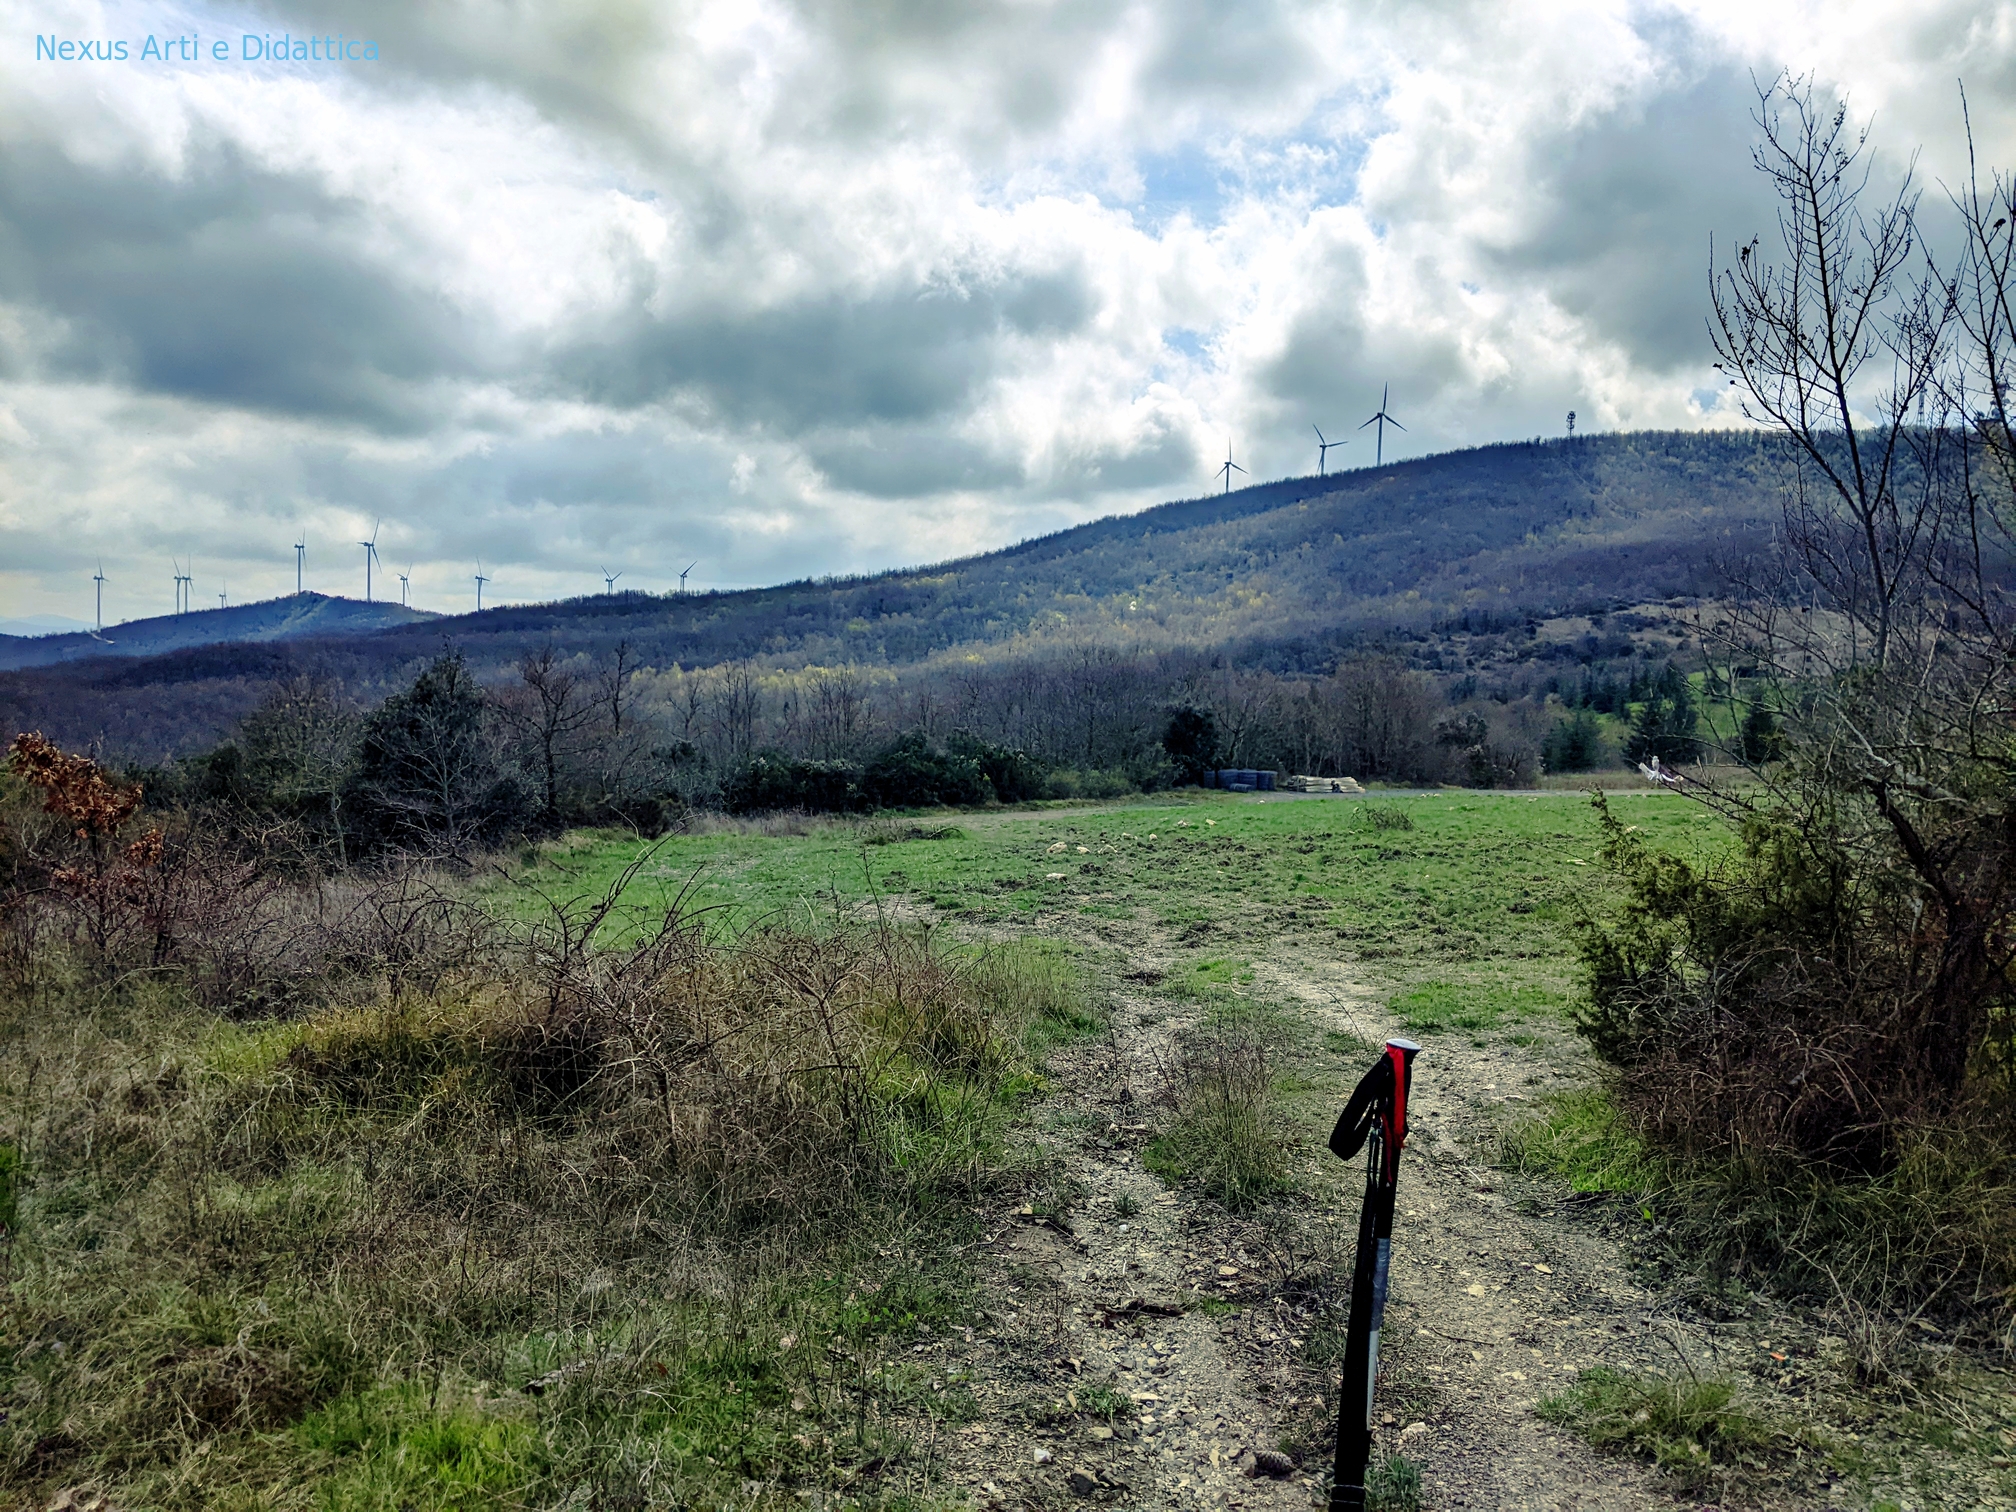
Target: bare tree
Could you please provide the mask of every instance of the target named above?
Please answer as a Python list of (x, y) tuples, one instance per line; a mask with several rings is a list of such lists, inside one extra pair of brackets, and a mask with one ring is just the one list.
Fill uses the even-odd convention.
[(1760, 91), (1755, 119), (1763, 137), (1752, 159), (1778, 195), (1782, 261), (1771, 258), (1755, 236), (1711, 279), (1712, 337), (1720, 368), (1742, 391), (1745, 416), (1766, 422), (1793, 443), (1794, 475), (1785, 533), (1802, 569), (1856, 635), (1878, 667), (1888, 664), (1901, 600), (1918, 588), (1941, 522), (1936, 428), (1928, 434), (1911, 426), (1937, 394), (1950, 304), (1938, 279), (1911, 271), (1918, 264), (1917, 193), (1908, 170), (1891, 197), (1868, 211), (1872, 166), (1865, 130), (1850, 133), (1845, 103), (1828, 110), (1807, 78), (1781, 76)]
[(333, 689), (320, 679), (303, 675), (277, 686), (244, 721), (241, 730), (248, 762), (278, 805), (326, 816), (339, 865), (349, 860), (342, 804), (354, 761), (360, 721), (355, 711), (338, 700)]
[(723, 768), (744, 764), (755, 751), (763, 704), (762, 691), (748, 662), (735, 662), (714, 670), (706, 680), (706, 723), (716, 765)]
[(1793, 463), (1779, 552), (1711, 635), (1735, 662), (1758, 666), (1791, 720), (1792, 760), (1763, 772), (1764, 789), (1716, 797), (1743, 814), (1784, 820), (1815, 870), (1856, 878), (1857, 940), (1835, 935), (1873, 997), (1839, 1010), (1861, 1018), (1868, 1048), (1841, 1101), (1940, 1108), (1959, 1093), (1984, 1034), (2007, 1022), (2008, 975), (2016, 957), (2016, 681), (2007, 587), (2016, 501), (2007, 416), (2012, 251), (2009, 179), (1975, 174), (1952, 198), (1967, 234), (1957, 266), (1943, 271), (1923, 250), (1911, 177), (1879, 200), (1872, 189), (1865, 134), (1848, 130), (1845, 107), (1822, 108), (1809, 80), (1781, 77), (1759, 92), (1757, 165), (1780, 197), (1778, 260), (1754, 238), (1712, 274), (1715, 348), (1748, 413), (1782, 435)]
[(803, 738), (809, 751), (823, 759), (838, 759), (856, 754), (867, 735), (869, 706), (867, 685), (854, 668), (832, 668), (815, 671), (808, 689), (803, 695)]
[(520, 660), (518, 690), (497, 702), (501, 711), (526, 744), (540, 779), (542, 817), (547, 823), (557, 822), (561, 809), (560, 799), (563, 768), (568, 766), (573, 742), (609, 715), (611, 705), (607, 685), (600, 689), (575, 674), (555, 644), (549, 643)]

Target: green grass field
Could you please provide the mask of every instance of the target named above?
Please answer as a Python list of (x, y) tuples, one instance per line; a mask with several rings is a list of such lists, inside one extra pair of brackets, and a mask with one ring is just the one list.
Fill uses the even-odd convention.
[[(498, 888), (518, 908), (541, 909), (541, 899), (600, 895), (646, 850), (649, 857), (629, 895), (641, 912), (686, 893), (726, 928), (856, 908), (873, 898), (929, 908), (935, 916), (982, 929), (1017, 933), (1082, 923), (1123, 946), (1136, 934), (1174, 944), (1200, 986), (1237, 966), (1237, 957), (1288, 935), (1352, 961), (1369, 981), (1399, 989), (1401, 1019), (1418, 1030), (1488, 1027), (1527, 1010), (1559, 1008), (1574, 990), (1572, 926), (1582, 910), (1601, 906), (1610, 884), (1597, 863), (1596, 820), (1586, 794), (1502, 795), (1453, 791), (1442, 795), (1342, 800), (1260, 801), (1218, 795), (810, 825), (806, 834), (705, 833), (644, 844), (629, 836), (582, 832), (538, 849)], [(1616, 811), (1661, 847), (1697, 853), (1725, 843), (1727, 827), (1699, 806), (1671, 794), (1614, 795)]]

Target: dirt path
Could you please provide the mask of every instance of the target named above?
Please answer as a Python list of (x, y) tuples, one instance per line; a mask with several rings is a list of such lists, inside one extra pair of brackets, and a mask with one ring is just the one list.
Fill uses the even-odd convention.
[[(1310, 1256), (1332, 1278), (1348, 1269), (1354, 1209), (1339, 1216), (1305, 1204), (1285, 1220), (1234, 1216), (1196, 1192), (1169, 1186), (1142, 1165), (1158, 1060), (1199, 1010), (1145, 994), (1120, 994), (1108, 1042), (1058, 1055), (1048, 1112), (1069, 1209), (1052, 1222), (1040, 1204), (1005, 1221), (989, 1246), (1000, 1304), (990, 1333), (944, 1346), (975, 1369), (984, 1420), (956, 1433), (944, 1452), (949, 1481), (983, 1507), (1059, 1506), (1085, 1499), (1131, 1508), (1307, 1508), (1320, 1492), (1320, 1452), (1281, 1479), (1253, 1475), (1256, 1452), (1300, 1449), (1334, 1410), (1334, 1374), (1303, 1361), (1321, 1302), (1307, 1293)], [(1379, 1453), (1402, 1453), (1422, 1470), (1422, 1508), (1672, 1511), (1677, 1505), (1642, 1472), (1538, 1421), (1533, 1402), (1593, 1363), (1638, 1364), (1662, 1345), (1655, 1302), (1630, 1281), (1617, 1245), (1590, 1222), (1550, 1208), (1522, 1212), (1501, 1189), (1490, 1158), (1505, 1100), (1535, 1097), (1560, 1078), (1570, 1047), (1475, 1046), (1452, 1036), (1435, 1038), (1419, 1062), (1379, 1401)], [(1378, 1041), (1388, 1031), (1372, 996), (1337, 966), (1276, 947), (1256, 966), (1274, 998), (1300, 1004), (1316, 1025)], [(1124, 1392), (1138, 1416), (1110, 1427), (1083, 1414), (1102, 1389)], [(1135, 937), (1129, 955), (1144, 973), (1167, 967), (1174, 952)]]

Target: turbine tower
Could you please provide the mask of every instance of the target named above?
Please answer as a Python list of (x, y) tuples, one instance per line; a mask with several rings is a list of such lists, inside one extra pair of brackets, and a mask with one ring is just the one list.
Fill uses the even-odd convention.
[(473, 577), (476, 590), (476, 605), (478, 614), (482, 611), (482, 595), (483, 585), (490, 580), (481, 572), (481, 565), (479, 560), (478, 568)]
[(297, 558), (297, 597), (303, 592), (303, 574), (305, 559), (305, 549), (306, 545), (304, 533), (301, 539), (296, 542), (293, 547)]
[(1387, 423), (1393, 424), (1395, 428), (1404, 432), (1407, 429), (1387, 413), (1388, 398), (1391, 384), (1382, 387), (1382, 400), (1380, 409), (1375, 415), (1362, 424), (1360, 429), (1377, 424), (1374, 466), (1383, 465), (1383, 429)]
[(1319, 427), (1312, 426), (1319, 438), (1319, 476), (1325, 475), (1327, 470), (1327, 450), (1348, 445), (1348, 440), (1335, 443), (1328, 442), (1324, 437)]
[(606, 568), (599, 569), (605, 579), (605, 594), (613, 597), (614, 583), (624, 574), (621, 570), (611, 575)]
[(366, 552), (366, 566), (367, 574), (365, 603), (369, 604), (372, 600), (372, 564), (377, 555), (375, 544), (375, 539), (383, 519), (375, 523), (372, 537), (368, 540), (359, 542)]
[(96, 588), (95, 633), (102, 633), (102, 594), (103, 586), (107, 579), (102, 571), (102, 558), (98, 563), (93, 579)]
[(1223, 475), (1225, 482), (1224, 492), (1228, 495), (1232, 471), (1237, 471), (1244, 474), (1247, 470), (1232, 461), (1232, 443), (1228, 437), (1228, 450), (1226, 462), (1213, 475)]
[(221, 610), (227, 607), (227, 591), (220, 591), (218, 595), (219, 601), (219, 608)]
[(409, 579), (413, 564), (409, 563), (409, 567), (406, 572), (397, 574), (401, 585), (401, 607), (409, 607)]
[(688, 575), (697, 565), (697, 560), (679, 573), (679, 592), (682, 597), (687, 593), (686, 583)]

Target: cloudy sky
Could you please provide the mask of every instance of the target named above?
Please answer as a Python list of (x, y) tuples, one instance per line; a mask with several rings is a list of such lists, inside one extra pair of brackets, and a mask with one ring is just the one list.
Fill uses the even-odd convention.
[[(408, 571), (423, 607), (468, 608), (479, 558), (495, 601), (586, 593), (619, 568), (626, 586), (735, 586), (941, 559), (1210, 488), (1228, 442), (1253, 479), (1314, 471), (1316, 434), (1353, 438), (1330, 465), (1369, 465), (1372, 434), (1355, 429), (1393, 386), (1387, 457), (1559, 431), (1571, 407), (1585, 429), (1727, 425), (1702, 330), (1707, 243), (1769, 224), (1747, 165), (1752, 75), (1806, 69), (1875, 120), (1878, 145), (1936, 179), (1960, 166), (1957, 80), (1966, 80), (1982, 145), (2003, 162), (2016, 142), (2016, 0), (1374, 3), (1370, 0), (611, 0), (169, 6), (0, 0), (0, 614), (89, 613), (92, 570), (102, 558), (108, 622), (171, 608), (171, 557), (192, 556), (199, 604), (292, 590), (294, 540), (306, 532), (309, 587), (361, 595), (364, 535), (378, 518), (385, 573)], [(371, 42), (376, 60), (248, 62), (246, 35)], [(88, 58), (38, 59), (38, 42), (98, 43)]]

